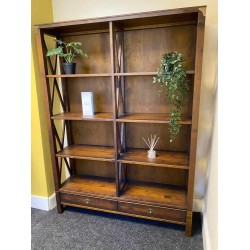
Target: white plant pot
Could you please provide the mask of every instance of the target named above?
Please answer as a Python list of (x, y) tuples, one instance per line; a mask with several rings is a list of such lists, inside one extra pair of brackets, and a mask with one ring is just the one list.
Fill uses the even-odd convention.
[(147, 153), (147, 157), (150, 158), (156, 158), (156, 151), (154, 150), (148, 150)]

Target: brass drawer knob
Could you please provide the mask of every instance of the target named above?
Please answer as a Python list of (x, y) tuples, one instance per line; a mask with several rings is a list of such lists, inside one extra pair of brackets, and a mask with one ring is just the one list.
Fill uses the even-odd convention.
[(149, 208), (148, 210), (147, 208), (147, 213), (151, 215), (152, 213), (153, 215), (153, 209)]
[(85, 199), (84, 202), (86, 204), (90, 204), (90, 199)]

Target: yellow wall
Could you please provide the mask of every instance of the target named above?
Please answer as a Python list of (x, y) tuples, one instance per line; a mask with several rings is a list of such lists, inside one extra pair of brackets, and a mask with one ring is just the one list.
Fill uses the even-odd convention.
[(41, 23), (53, 22), (52, 4), (51, 0), (45, 0), (41, 1), (37, 0), (32, 0), (31, 30), (32, 34), (31, 61), (31, 71), (32, 75), (31, 84), (32, 95), (31, 100), (32, 105), (31, 116), (32, 128), (31, 135), (32, 139), (31, 144), (32, 159), (31, 164), (31, 193), (35, 196), (48, 197), (53, 194), (54, 188), (50, 155), (49, 148), (48, 135), (46, 129), (46, 125), (45, 114), (43, 104), (41, 84), (40, 80), (36, 44), (35, 40), (34, 25)]

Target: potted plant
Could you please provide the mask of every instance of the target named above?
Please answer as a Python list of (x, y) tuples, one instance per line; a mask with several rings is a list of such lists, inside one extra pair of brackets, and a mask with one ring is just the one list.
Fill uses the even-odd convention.
[(169, 121), (170, 129), (169, 127), (170, 133), (170, 143), (175, 139), (177, 134), (179, 134), (181, 125), (179, 123), (181, 120), (181, 115), (182, 109), (185, 103), (188, 90), (189, 90), (188, 85), (188, 81), (186, 75), (186, 69), (182, 64), (183, 60), (183, 56), (179, 53), (175, 52), (171, 52), (163, 55), (163, 59), (161, 61), (160, 68), (158, 68), (156, 77), (153, 77), (153, 83), (158, 83), (160, 88), (159, 90), (160, 94), (162, 91), (166, 95), (169, 100), (170, 108), (170, 116)]
[(67, 74), (75, 74), (75, 70), (76, 64), (71, 61), (77, 56), (82, 56), (86, 58), (88, 57), (87, 54), (84, 53), (80, 47), (83, 44), (80, 42), (71, 42), (67, 43), (60, 40), (55, 39), (55, 41), (57, 44), (58, 45), (57, 48), (55, 48), (48, 50), (46, 56), (59, 55), (59, 56), (64, 58), (66, 62), (64, 63), (63, 64), (64, 73)]

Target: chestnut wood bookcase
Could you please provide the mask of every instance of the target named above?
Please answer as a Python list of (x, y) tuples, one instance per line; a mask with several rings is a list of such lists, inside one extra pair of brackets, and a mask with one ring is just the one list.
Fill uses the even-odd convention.
[[(58, 213), (62, 213), (65, 206), (72, 206), (137, 217), (185, 225), (187, 236), (191, 236), (192, 224), (192, 213), (199, 110), (199, 103), (205, 18), (205, 6), (150, 12), (84, 20), (80, 20), (37, 25), (36, 32), (40, 69), (46, 112)], [(188, 100), (183, 112), (181, 132), (173, 142), (169, 142), (168, 116), (169, 106), (167, 98), (157, 92), (157, 85), (152, 83), (163, 54), (176, 50), (184, 56), (189, 82), (189, 91)], [(77, 58), (76, 74), (72, 75), (60, 74), (61, 59), (46, 57), (48, 36), (67, 41), (81, 41), (83, 50), (88, 54), (89, 59)], [(93, 91), (95, 114), (92, 118), (82, 115), (81, 98), (81, 91)], [(141, 138), (155, 133), (161, 137), (156, 147), (157, 155), (156, 159), (147, 159), (147, 147)], [(64, 164), (68, 170), (70, 177), (62, 181), (62, 171)], [(57, 97), (63, 112), (59, 113), (54, 111), (54, 104)]]

